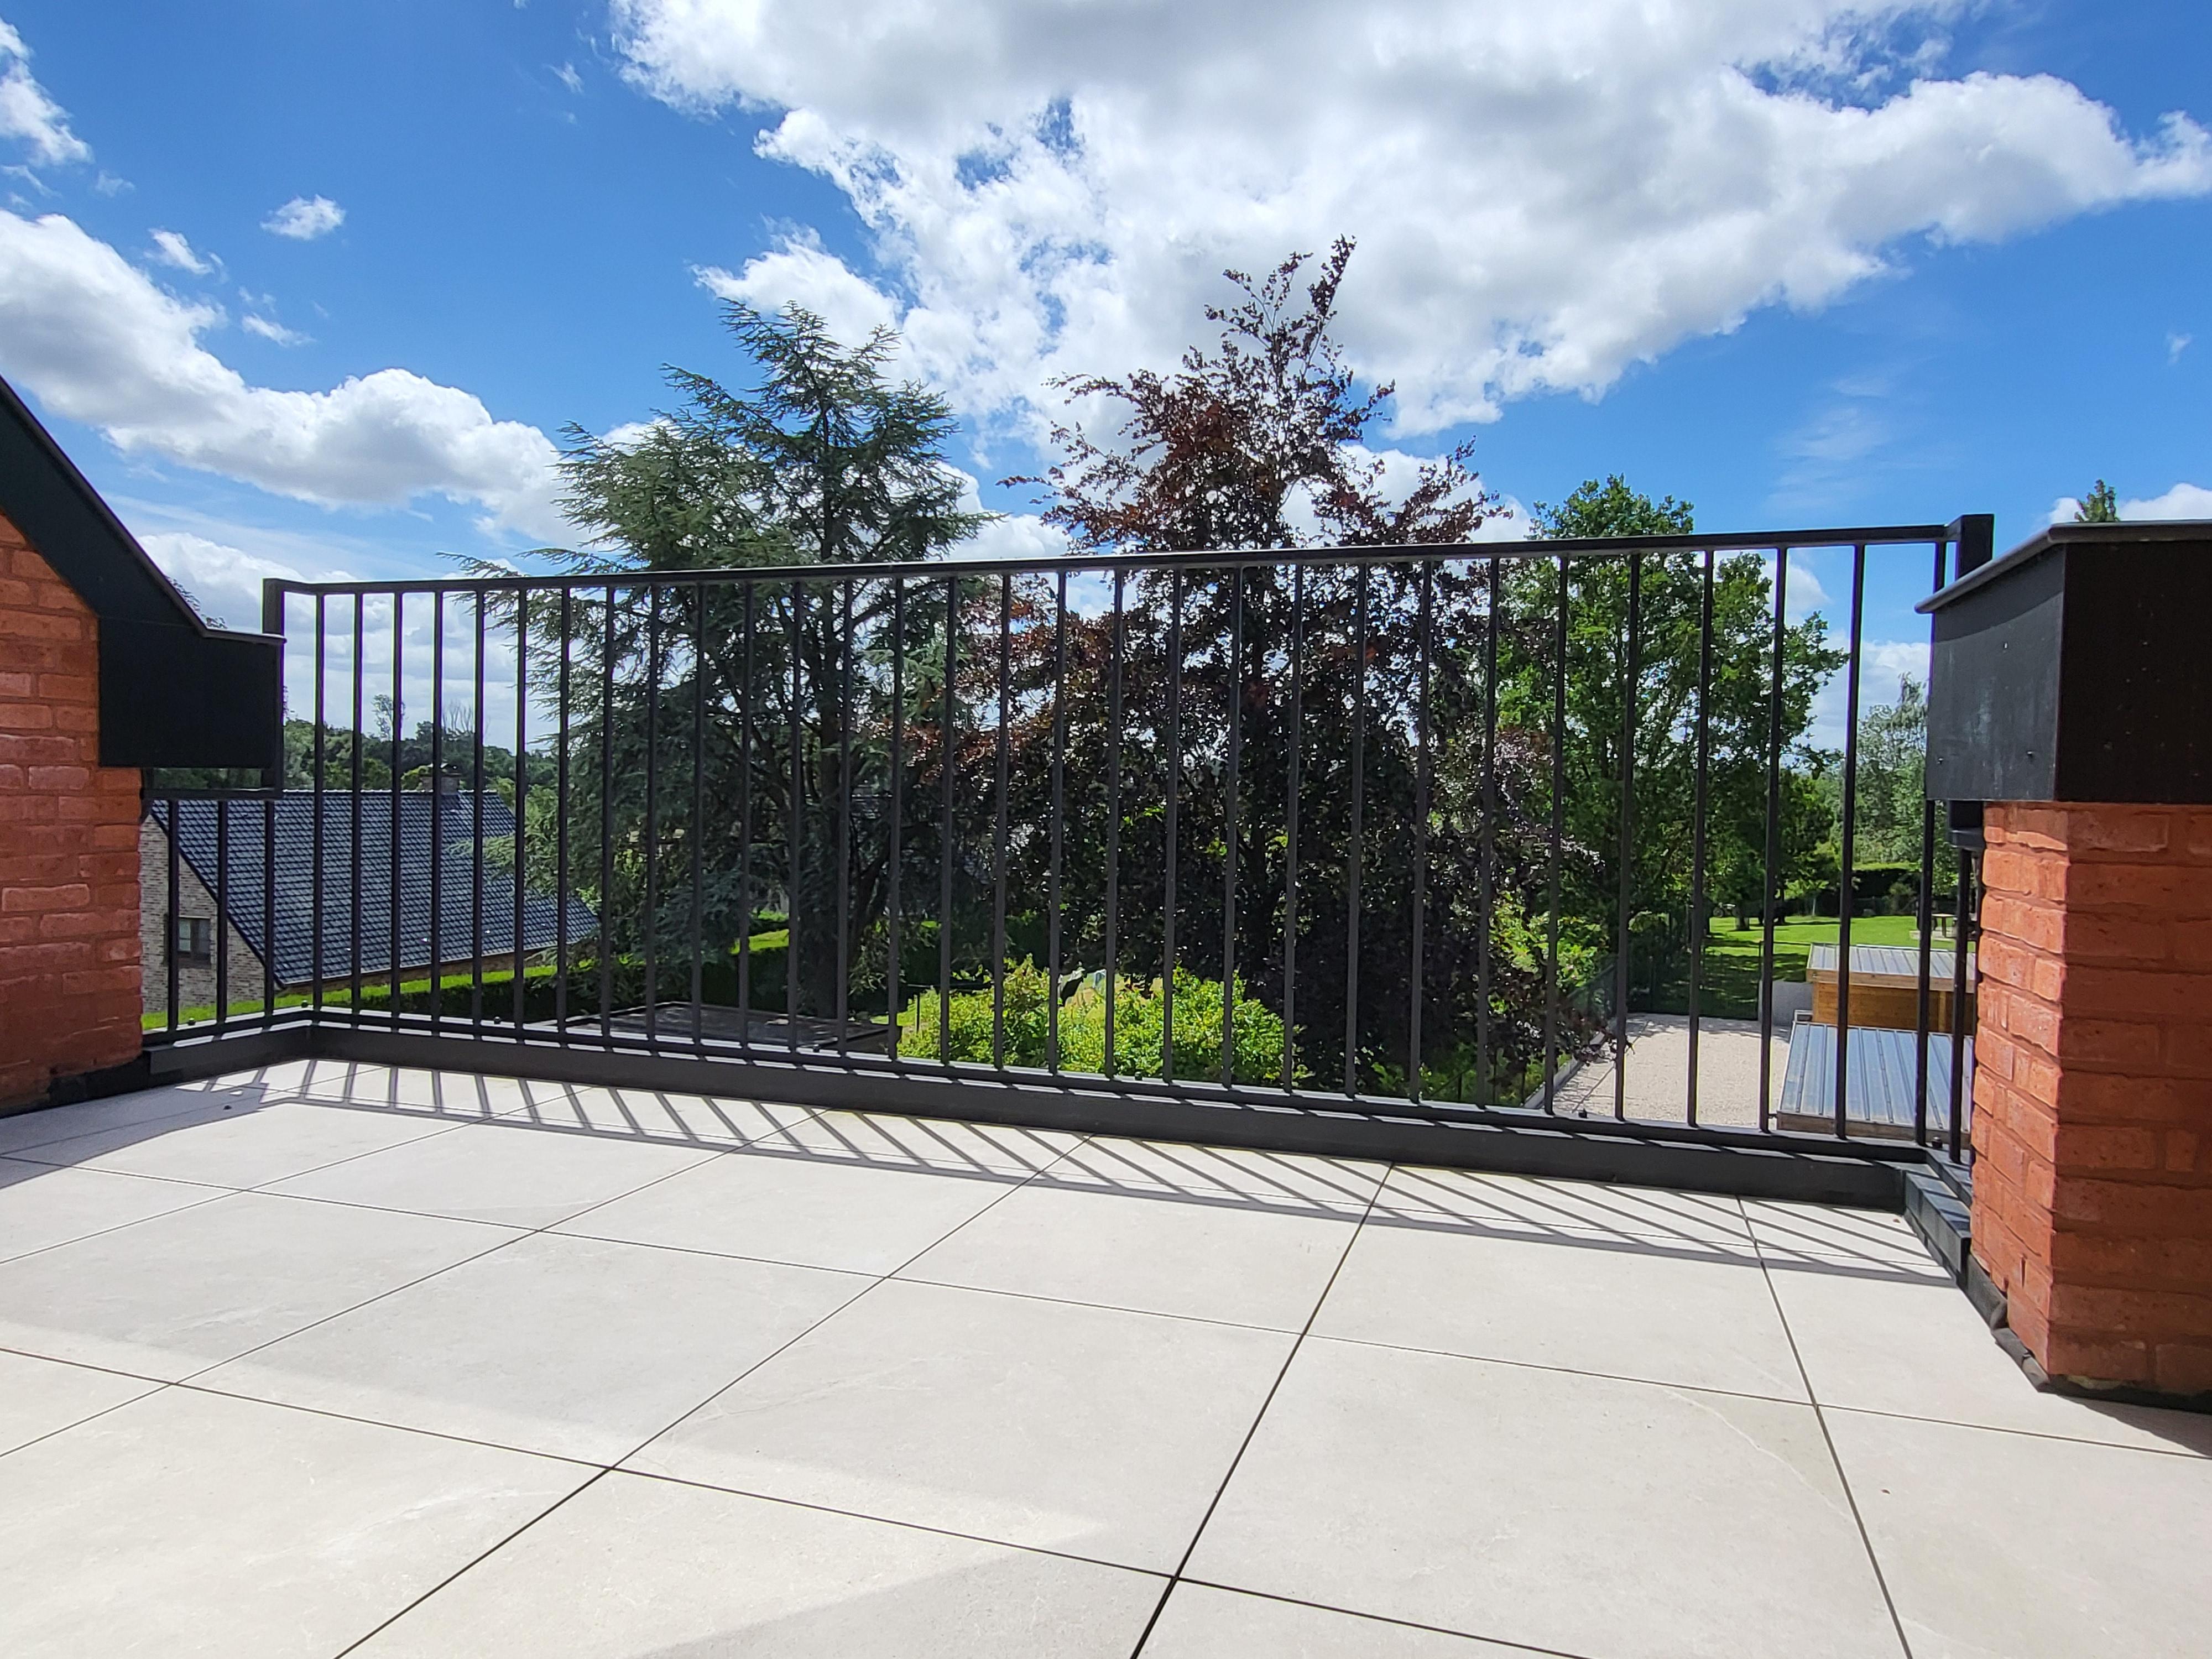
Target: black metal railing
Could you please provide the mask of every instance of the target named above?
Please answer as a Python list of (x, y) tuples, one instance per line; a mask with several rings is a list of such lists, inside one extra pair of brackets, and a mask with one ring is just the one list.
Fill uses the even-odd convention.
[[(1820, 888), (1820, 847), (1835, 827), (1836, 1029), (1849, 1031), (1861, 830), (1862, 641), (1870, 558), (1905, 560), (1942, 585), (1959, 526), (1917, 526), (1757, 535), (705, 570), (268, 587), (266, 626), (288, 638), (291, 720), (279, 789), (150, 793), (169, 961), (148, 1021), (154, 1042), (309, 1022), (549, 1046), (1001, 1079), (1094, 1077), (1157, 1096), (1355, 1103), (1430, 1115), (1583, 1111), (1760, 1134), (1803, 1126), (1805, 1099), (1778, 1097), (1777, 975), (1785, 908)], [(1917, 797), (1915, 1084), (1900, 1134), (1961, 1153), (1970, 860), (1959, 860), (1948, 1100), (1936, 1083), (1935, 890), (1954, 858)], [(1791, 559), (1826, 549), (1849, 557), (1848, 632), (1834, 641), (1790, 604)], [(1687, 1048), (1678, 1094), (1623, 1063), (1638, 1016), (1680, 1019)], [(1852, 1091), (1850, 1040), (1817, 1083), (1830, 1134), (1879, 1133)], [(1756, 1089), (1709, 1076), (1722, 1038), (1756, 1050)], [(216, 916), (212, 963), (179, 961), (179, 926), (203, 908)], [(1840, 676), (1841, 755), (1815, 742), (1814, 702)]]

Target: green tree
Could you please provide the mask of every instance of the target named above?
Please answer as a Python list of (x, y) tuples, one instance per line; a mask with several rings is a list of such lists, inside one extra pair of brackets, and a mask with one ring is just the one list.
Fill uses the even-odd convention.
[[(570, 883), (593, 896), (611, 946), (670, 963), (716, 956), (748, 932), (763, 908), (789, 909), (801, 1010), (830, 1012), (837, 999), (836, 962), (883, 913), (887, 870), (882, 837), (856, 835), (842, 787), (850, 755), (854, 800), (879, 799), (886, 787), (880, 666), (890, 652), (914, 659), (912, 717), (921, 712), (934, 623), (918, 606), (892, 640), (883, 634), (887, 593), (881, 583), (705, 584), (646, 588), (622, 582), (628, 573), (757, 566), (917, 562), (969, 538), (992, 515), (962, 507), (965, 483), (943, 456), (954, 423), (941, 397), (887, 372), (897, 337), (882, 327), (856, 345), (839, 343), (816, 314), (793, 305), (771, 315), (733, 302), (725, 319), (756, 380), (742, 391), (690, 370), (667, 371), (680, 401), (634, 434), (606, 439), (568, 428), (563, 507), (586, 538), (579, 547), (541, 551), (566, 573), (605, 577), (605, 586), (530, 599), (534, 696), (550, 712), (566, 659), (572, 684), (592, 688), (570, 711)], [(914, 741), (902, 759), (910, 794), (944, 762), (943, 744)], [(535, 845), (526, 856), (547, 877), (552, 849)], [(850, 869), (833, 856), (842, 830)]]
[[(1017, 727), (1018, 778), (1032, 780), (1015, 821), (1041, 817), (1054, 730), (1046, 714), (1062, 639), (1070, 706), (1096, 712), (1121, 689), (1119, 743), (1089, 718), (1069, 732), (1066, 921), (1069, 951), (1089, 966), (1105, 963), (1105, 872), (1117, 875), (1116, 968), (1148, 981), (1163, 975), (1171, 921), (1178, 968), (1206, 975), (1212, 1003), (1233, 982), (1292, 1018), (1299, 1065), (1326, 1081), (1394, 1090), (1409, 1085), (1418, 987), (1422, 1072), (1468, 1099), (1519, 1098), (1546, 1051), (1545, 952), (1521, 948), (1527, 893), (1540, 895), (1548, 842), (1525, 805), (1540, 751), (1500, 744), (1485, 761), (1482, 679), (1493, 579), (1489, 560), (1471, 550), (1466, 560), (1154, 570), (1129, 579), (1119, 614), (1066, 620), (1040, 584), (1018, 600), (1039, 623), (1016, 634), (1017, 705), (1040, 712)], [(1352, 246), (1342, 240), (1316, 267), (1295, 254), (1260, 279), (1230, 270), (1235, 302), (1206, 311), (1218, 340), (1187, 351), (1176, 371), (1066, 381), (1069, 398), (1105, 405), (1108, 426), (1056, 428), (1062, 460), (1039, 479), (1049, 519), (1082, 548), (1154, 554), (1214, 549), (1465, 544), (1494, 510), (1462, 444), (1427, 462), (1403, 494), (1390, 494), (1363, 440), (1392, 394), (1388, 384), (1364, 392), (1332, 336)], [(1042, 836), (1015, 850), (1029, 891), (1050, 878)], [(1591, 1028), (1568, 1006), (1553, 1035), (1563, 1053), (1586, 1048)], [(1292, 801), (1297, 806), (1295, 890), (1289, 879)], [(1177, 804), (1172, 837), (1163, 803), (1172, 783)]]
[[(1510, 592), (1515, 612), (1530, 618), (1500, 706), (1537, 741), (1554, 725), (1555, 651), (1541, 637), (1567, 618), (1563, 816), (1570, 834), (1595, 852), (1576, 874), (1565, 908), (1577, 926), (1616, 951), (1626, 923), (1636, 961), (1632, 983), (1649, 994), (1681, 973), (1684, 949), (1705, 924), (1690, 915), (1700, 732), (1705, 743), (1707, 908), (1758, 909), (1769, 879), (1778, 894), (1802, 876), (1825, 831), (1814, 781), (1825, 759), (1808, 741), (1814, 696), (1844, 658), (1827, 644), (1826, 620), (1816, 615), (1782, 626), (1781, 750), (1777, 804), (1778, 866), (1767, 872), (1768, 784), (1776, 700), (1774, 581), (1760, 556), (1642, 551), (1522, 562)], [(1694, 535), (1693, 507), (1668, 495), (1654, 501), (1616, 475), (1585, 482), (1559, 505), (1538, 504), (1530, 515), (1537, 540)], [(1633, 791), (1623, 800), (1624, 752), (1632, 759)], [(1704, 647), (1710, 581), (1711, 646)], [(1623, 864), (1623, 808), (1629, 812)]]
[(2120, 517), (2115, 489), (2100, 477), (2078, 506), (2074, 520), (2078, 523), (2103, 524), (2120, 522)]

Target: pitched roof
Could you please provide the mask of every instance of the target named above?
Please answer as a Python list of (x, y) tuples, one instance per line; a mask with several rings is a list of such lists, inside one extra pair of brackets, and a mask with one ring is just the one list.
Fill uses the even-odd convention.
[[(393, 844), (398, 846), (398, 965), (405, 969), (429, 963), (434, 868), (441, 963), (465, 963), (479, 953), (501, 957), (517, 949), (514, 870), (476, 855), (477, 796), (471, 793), (323, 792), (319, 860), (315, 793), (300, 790), (270, 798), (159, 799), (149, 810), (165, 832), (174, 811), (177, 852), (223, 907), (234, 927), (283, 985), (389, 971), (393, 965)], [(579, 899), (526, 890), (523, 896), (520, 949), (530, 952), (592, 937), (598, 925), (592, 909)], [(514, 815), (503, 800), (488, 793), (481, 799), (485, 844), (513, 836)], [(266, 901), (264, 826), (273, 823), (274, 902)], [(359, 869), (359, 964), (354, 957), (356, 869)], [(316, 957), (316, 871), (320, 863), (320, 960)], [(219, 812), (223, 868), (217, 881)], [(273, 959), (266, 941), (273, 926)]]
[(209, 627), (169, 581), (3, 378), (0, 380), (0, 510), (99, 620), (100, 763), (107, 766), (267, 768), (281, 761), (282, 638)]

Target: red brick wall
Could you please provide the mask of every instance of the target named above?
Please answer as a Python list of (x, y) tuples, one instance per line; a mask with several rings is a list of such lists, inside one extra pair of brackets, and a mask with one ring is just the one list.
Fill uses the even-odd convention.
[(97, 620), (7, 520), (0, 516), (0, 1109), (45, 1097), (56, 1082), (131, 1060), (140, 1051), (140, 957), (137, 872), (138, 772), (98, 766)]
[(1988, 809), (1975, 1082), (1973, 1244), (1978, 1260), (2008, 1297), (2012, 1326), (2050, 1373), (2187, 1394), (2212, 1389), (2212, 810), (2157, 806), (1991, 805)]

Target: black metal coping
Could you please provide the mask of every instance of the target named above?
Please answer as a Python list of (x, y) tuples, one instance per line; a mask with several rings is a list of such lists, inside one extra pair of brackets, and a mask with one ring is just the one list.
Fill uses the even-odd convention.
[(2060, 547), (2078, 544), (2112, 546), (2160, 542), (2212, 543), (2212, 520), (2134, 521), (2103, 524), (2061, 524), (2050, 526), (1990, 563), (1976, 568), (1915, 605), (1920, 614), (1935, 613)]
[(836, 1064), (732, 1059), (341, 1027), (300, 1018), (218, 1039), (185, 1039), (149, 1049), (151, 1084), (160, 1085), (307, 1058), (611, 1087), (656, 1088), (829, 1109), (863, 1109), (921, 1117), (1516, 1174), (1900, 1211), (1907, 1206), (1907, 1174), (1928, 1164), (1928, 1154), (1911, 1143), (1814, 1142), (1809, 1138), (1559, 1117), (1532, 1112), (1427, 1112), (1385, 1102), (1290, 1096), (1283, 1100), (1164, 1097), (1122, 1090), (1105, 1080), (957, 1075), (936, 1067), (865, 1070)]

